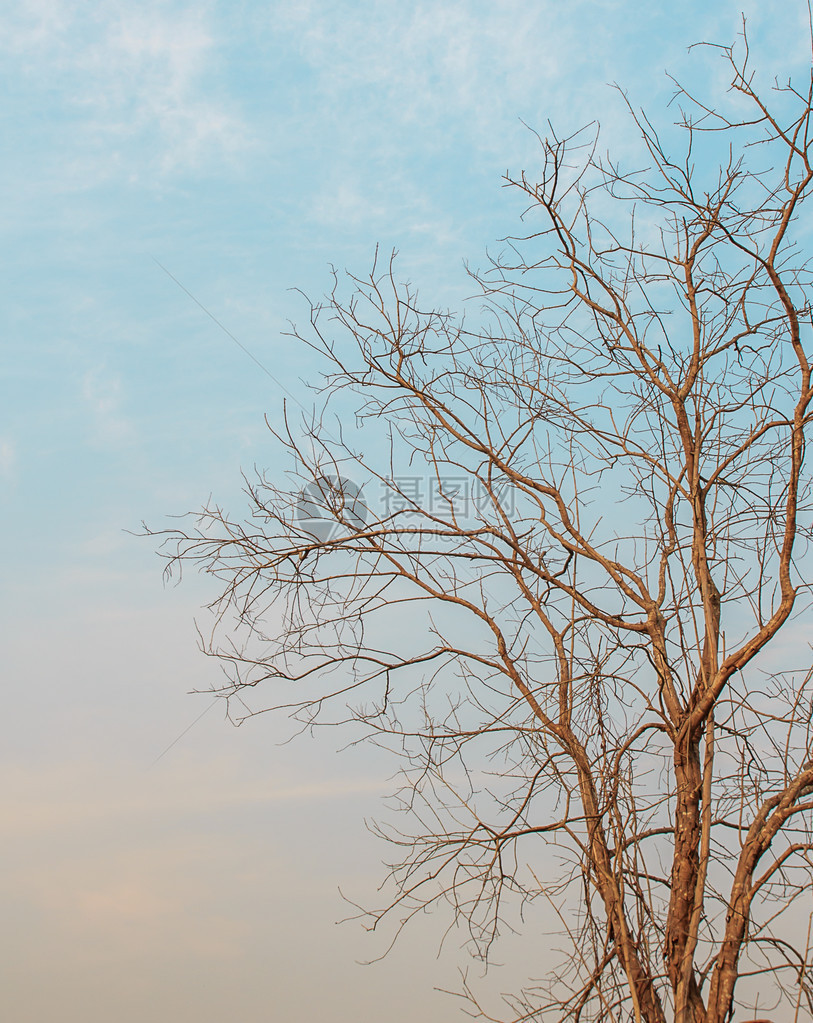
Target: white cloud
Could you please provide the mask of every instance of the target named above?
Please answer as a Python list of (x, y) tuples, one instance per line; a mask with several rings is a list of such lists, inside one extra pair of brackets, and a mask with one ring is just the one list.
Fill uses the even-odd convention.
[[(326, 92), (340, 97), (348, 88), (371, 87), (397, 99), (399, 118), (425, 124), (462, 114), (480, 120), (487, 132), (493, 132), (493, 114), (500, 109), (516, 113), (516, 105), (546, 82), (551, 82), (560, 76), (567, 51), (561, 38), (564, 28), (559, 5), (507, 3), (479, 10), (474, 18), (469, 3), (443, 3), (399, 5), (378, 2), (364, 4), (352, 13), (343, 5), (321, 11), (296, 27), (289, 13), (285, 25), (296, 32), (302, 54), (325, 82)], [(559, 45), (541, 48), (530, 41), (556, 40)]]
[[(79, 152), (91, 149), (93, 159), (73, 158), (64, 165), (76, 184), (126, 166), (131, 178), (156, 170), (165, 173), (184, 168), (202, 166), (214, 158), (229, 159), (248, 144), (246, 128), (232, 101), (217, 86), (216, 36), (211, 24), (209, 5), (180, 6), (157, 2), (134, 5), (111, 0), (92, 5), (31, 0), (0, 19), (0, 49), (16, 58), (33, 89), (47, 82), (67, 106), (80, 115), (75, 125)], [(138, 153), (127, 145), (138, 141)]]
[(25, 0), (16, 6), (9, 5), (3, 14), (2, 27), (2, 41), (0, 45), (5, 50), (32, 58), (35, 53), (42, 48), (53, 49), (67, 30), (76, 15), (77, 4), (58, 0)]

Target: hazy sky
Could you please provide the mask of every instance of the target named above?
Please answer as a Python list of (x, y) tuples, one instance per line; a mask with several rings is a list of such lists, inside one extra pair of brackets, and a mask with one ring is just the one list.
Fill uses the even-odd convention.
[[(381, 815), (391, 764), (383, 755), (337, 749), (343, 737), (333, 732), (280, 747), (288, 725), (265, 714), (236, 730), (216, 706), (182, 735), (211, 702), (187, 693), (218, 681), (217, 667), (197, 653), (193, 616), (213, 591), (198, 579), (164, 590), (153, 544), (126, 532), (200, 506), (210, 494), (239, 510), (241, 467), (272, 466), (279, 455), (262, 420), (279, 423), (283, 393), (157, 265), (157, 259), (303, 403), (318, 367), (281, 333), (306, 310), (294, 287), (318, 297), (330, 285), (330, 263), (364, 273), (376, 246), (400, 249), (402, 269), (430, 300), (457, 307), (468, 290), (462, 267), (516, 228), (521, 205), (500, 184), (504, 172), (535, 171), (536, 143), (522, 121), (544, 132), (548, 119), (564, 134), (597, 117), (612, 153), (635, 152), (635, 139), (612, 80), (663, 124), (672, 87), (665, 70), (719, 94), (727, 82), (712, 51), (686, 51), (698, 39), (729, 43), (738, 31), (741, 3), (569, 2), (261, 2), (7, 1), (0, 4), (3, 331), (0, 364), (0, 508), (2, 544), (3, 717), (0, 732), (2, 781), (0, 1015), (13, 1023), (344, 1021), (384, 1018), (390, 1023), (463, 1019), (455, 1002), (432, 987), (454, 987), (463, 958), (454, 935), (436, 960), (443, 919), (421, 921), (383, 965), (355, 965), (384, 951), (387, 936), (366, 935), (358, 923), (334, 924), (351, 910), (339, 897), (372, 901), (387, 851), (364, 830), (364, 817)], [(781, 77), (804, 60), (806, 6), (747, 3), (756, 65)], [(511, 944), (482, 989), (495, 997), (524, 971), (544, 971), (546, 939), (537, 928)]]

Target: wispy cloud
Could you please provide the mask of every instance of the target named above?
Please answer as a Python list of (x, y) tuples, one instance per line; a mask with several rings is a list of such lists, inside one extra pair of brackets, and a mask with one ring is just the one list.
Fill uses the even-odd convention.
[[(573, 18), (562, 19), (557, 5), (508, 3), (480, 8), (473, 18), (470, 3), (450, 2), (399, 6), (370, 0), (355, 7), (310, 5), (306, 18), (284, 6), (276, 15), (321, 84), (322, 94), (345, 123), (354, 121), (356, 111), (374, 119), (377, 107), (387, 111), (387, 119), (380, 122), (379, 144), (384, 147), (397, 129), (410, 126), (425, 141), (436, 135), (436, 143), (450, 145), (452, 136), (488, 149), (499, 144), (520, 113), (551, 103), (552, 85), (579, 53), (574, 41), (566, 37)], [(588, 38), (580, 44), (586, 60), (591, 45)]]
[(269, 824), (278, 818), (261, 809), (275, 803), (295, 801), (298, 811), (307, 800), (335, 800), (382, 789), (382, 783), (361, 778), (315, 784), (265, 781), (251, 783), (226, 762), (181, 762), (152, 771), (86, 763), (35, 768), (6, 763), (3, 767), (6, 802), (0, 829), (10, 859), (0, 879), (0, 893), (26, 905), (33, 918), (46, 918), (52, 931), (70, 933), (92, 948), (109, 942), (135, 955), (162, 955), (177, 947), (200, 958), (232, 957), (246, 953), (251, 927), (228, 910), (211, 890), (212, 878), (234, 878), (228, 888), (242, 900), (255, 888), (299, 893), (300, 900), (314, 898), (308, 879), (286, 854)]
[(150, 817), (153, 824), (197, 820), (233, 810), (274, 803), (348, 799), (365, 794), (386, 792), (389, 784), (381, 778), (347, 777), (314, 781), (297, 782), (287, 778), (264, 778), (251, 781), (236, 776), (233, 766), (213, 759), (207, 762), (182, 758), (151, 769), (147, 765), (137, 770), (106, 764), (104, 770), (93, 764), (70, 764), (57, 767), (26, 768), (12, 764), (3, 765), (3, 775), (6, 780), (5, 812), (0, 820), (0, 835), (13, 836), (57, 834), (70, 826), (80, 831), (99, 825)]
[[(75, 140), (64, 166), (75, 184), (81, 184), (84, 174), (92, 184), (104, 170), (122, 172), (133, 178), (201, 166), (215, 158), (229, 158), (247, 145), (247, 129), (238, 109), (217, 81), (217, 43), (209, 4), (183, 6), (154, 2), (136, 5), (110, 0), (92, 5), (31, 0), (0, 18), (0, 50), (16, 61), (32, 92), (45, 85), (60, 99), (74, 124)], [(93, 158), (82, 158), (89, 146)], [(139, 151), (129, 144), (138, 142)]]

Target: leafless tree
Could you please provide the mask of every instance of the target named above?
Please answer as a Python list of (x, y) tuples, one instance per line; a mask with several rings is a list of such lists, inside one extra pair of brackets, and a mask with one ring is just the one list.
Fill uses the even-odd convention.
[[(732, 89), (713, 106), (676, 85), (678, 123), (663, 130), (628, 105), (649, 157), (646, 169), (627, 172), (599, 153), (597, 130), (539, 138), (539, 169), (506, 181), (527, 198), (523, 232), (476, 274), (477, 311), (467, 317), (423, 309), (411, 285), (400, 284), (392, 260), (377, 260), (369, 277), (336, 275), (334, 290), (293, 336), (321, 352), (327, 365), (314, 414), (282, 432), (295, 482), (264, 473), (246, 479), (252, 514), (238, 521), (211, 505), (187, 528), (166, 535), (169, 570), (189, 562), (220, 579), (209, 649), (226, 665), (225, 697), (288, 707), (308, 723), (354, 716), (374, 739), (403, 755), (402, 825), (379, 828), (401, 850), (389, 876), (391, 898), (372, 917), (402, 924), (426, 905), (446, 901), (475, 954), (486, 959), (514, 906), (539, 903), (573, 948), (546, 976), (507, 1000), (508, 1019), (726, 1023), (738, 1012), (794, 1018), (813, 1009), (805, 936), (813, 865), (813, 673), (808, 656), (811, 490), (804, 445), (812, 426), (810, 264), (798, 244), (810, 237), (802, 212), (812, 181), (813, 80), (757, 90), (744, 33), (737, 46), (702, 50), (728, 62)], [(742, 995), (745, 977), (756, 978), (761, 1009)], [(471, 1011), (493, 1018), (464, 983)]]

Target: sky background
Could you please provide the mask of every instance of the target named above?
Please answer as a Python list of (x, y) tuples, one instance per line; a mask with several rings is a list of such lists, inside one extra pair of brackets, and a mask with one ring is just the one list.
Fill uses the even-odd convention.
[[(340, 897), (373, 902), (387, 850), (365, 830), (364, 817), (387, 816), (383, 800), (394, 765), (382, 754), (350, 748), (333, 730), (283, 745), (291, 727), (265, 714), (235, 729), (206, 695), (188, 695), (218, 683), (218, 667), (198, 654), (193, 618), (214, 590), (195, 577), (165, 589), (153, 541), (133, 537), (143, 519), (156, 528), (214, 498), (238, 512), (242, 467), (284, 468), (263, 420), (279, 424), (285, 390), (305, 404), (319, 365), (283, 335), (289, 321), (307, 319), (298, 288), (317, 298), (330, 287), (330, 265), (365, 273), (377, 245), (400, 250), (399, 266), (427, 303), (458, 309), (470, 289), (463, 269), (519, 227), (520, 201), (501, 185), (504, 172), (534, 171), (538, 148), (523, 121), (544, 133), (549, 119), (562, 135), (598, 118), (604, 146), (632, 160), (638, 143), (613, 81), (664, 125), (673, 88), (666, 71), (719, 97), (727, 83), (714, 52), (686, 49), (699, 39), (730, 43), (740, 28), (741, 3), (569, 2), (209, 2), (21, 2), (0, 4), (3, 329), (0, 344), (0, 509), (3, 714), (0, 720), (0, 913), (0, 1016), (15, 1023), (268, 1020), (338, 1023), (365, 1018), (397, 1023), (463, 1019), (456, 1002), (433, 988), (453, 986), (465, 959), (453, 934), (438, 958), (443, 919), (422, 920), (382, 964), (357, 965), (384, 952), (387, 939), (340, 920), (352, 910)], [(805, 66), (806, 6), (746, 4), (755, 65), (770, 78)], [(545, 971), (545, 923), (536, 921), (479, 988), (493, 1003), (515, 978)], [(155, 262), (163, 264), (277, 379), (261, 371)]]

